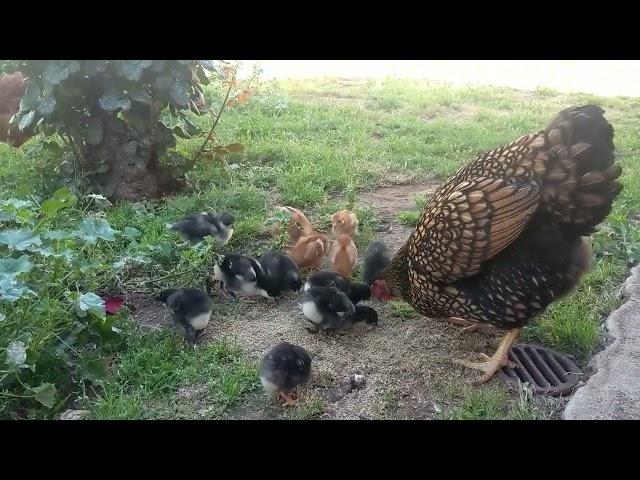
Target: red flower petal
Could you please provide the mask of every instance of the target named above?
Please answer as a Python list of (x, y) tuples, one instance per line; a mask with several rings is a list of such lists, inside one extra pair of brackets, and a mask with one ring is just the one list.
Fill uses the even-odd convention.
[(124, 303), (124, 299), (119, 297), (115, 297), (111, 296), (112, 297), (102, 297), (105, 302), (105, 308), (107, 313), (112, 315), (116, 313), (122, 307)]

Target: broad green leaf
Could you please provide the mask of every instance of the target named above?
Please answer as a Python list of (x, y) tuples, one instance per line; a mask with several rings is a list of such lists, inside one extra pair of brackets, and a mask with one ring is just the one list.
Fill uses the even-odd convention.
[(0, 273), (0, 300), (8, 301), (12, 303), (24, 296), (30, 294), (34, 294), (34, 292), (28, 288), (25, 284), (17, 280), (13, 276), (2, 273)]
[(6, 351), (6, 359), (5, 363), (12, 367), (24, 368), (26, 367), (25, 363), (27, 358), (26, 345), (21, 341), (13, 341), (7, 346)]
[(35, 110), (31, 110), (30, 112), (22, 116), (19, 121), (18, 126), (20, 131), (23, 131), (31, 125), (35, 117)]
[(85, 317), (87, 312), (93, 313), (100, 318), (104, 318), (106, 314), (104, 300), (93, 292), (88, 292), (83, 294), (78, 298), (78, 302), (76, 306), (76, 312), (79, 317)]
[(188, 134), (192, 136), (201, 133), (201, 129), (187, 118), (185, 116), (184, 118), (184, 129)]
[(135, 213), (139, 216), (144, 216), (148, 214), (147, 210), (144, 204), (137, 202), (132, 205), (132, 207)]
[(13, 211), (17, 211), (26, 207), (32, 207), (34, 204), (30, 201), (26, 201), (14, 198), (9, 199), (0, 201), (0, 206), (1, 210), (10, 211), (1, 207), (8, 206), (13, 207)]
[(167, 61), (165, 60), (153, 60), (153, 63), (151, 68), (153, 72), (161, 72), (165, 68)]
[(142, 87), (137, 87), (130, 90), (129, 93), (130, 98), (134, 101), (142, 103), (150, 103), (152, 99), (150, 94)]
[(101, 238), (105, 240), (111, 241), (115, 240), (115, 232), (106, 220), (98, 218), (86, 218), (80, 223), (78, 236), (90, 244), (95, 244), (98, 238)]
[(0, 259), (0, 273), (6, 274), (15, 277), (21, 273), (26, 273), (32, 270), (33, 264), (29, 261), (29, 257), (27, 255), (23, 255), (17, 259), (9, 258)]
[(29, 389), (36, 394), (34, 398), (40, 403), (48, 408), (52, 408), (55, 404), (56, 399), (57, 395), (57, 389), (53, 384), (49, 383), (43, 383), (37, 387), (32, 387)]
[(43, 233), (41, 237), (54, 240), (61, 240), (70, 238), (74, 237), (74, 233), (67, 231), (55, 230), (51, 230)]
[(73, 251), (68, 248), (66, 248), (60, 251), (57, 251), (50, 247), (43, 248), (31, 248), (29, 249), (31, 252), (38, 253), (46, 257), (52, 257), (57, 258), (64, 257), (69, 263), (74, 257)]
[(51, 215), (60, 210), (73, 206), (77, 201), (76, 197), (72, 195), (69, 189), (64, 187), (55, 192), (52, 198), (42, 203), (41, 210), (45, 215)]
[(103, 123), (101, 119), (95, 116), (91, 116), (88, 121), (86, 136), (86, 142), (90, 145), (96, 146), (101, 144), (103, 139), (104, 130), (103, 129)]
[(132, 240), (136, 238), (141, 235), (141, 232), (135, 228), (131, 227), (125, 227), (123, 234), (125, 237)]
[(43, 76), (50, 84), (56, 85), (67, 79), (70, 73), (74, 73), (78, 71), (81, 65), (76, 61), (50, 60), (44, 70)]
[(161, 112), (159, 120), (167, 129), (173, 130), (177, 127), (181, 127), (182, 120), (178, 115), (172, 115), (169, 109), (166, 109)]
[(6, 315), (5, 315), (2, 313), (0, 313), (0, 322), (4, 322), (2, 321), (6, 320)]
[(83, 71), (90, 76), (92, 76), (105, 71), (109, 62), (105, 60), (83, 60)]
[(0, 232), (0, 244), (7, 245), (8, 249), (22, 251), (33, 245), (39, 246), (42, 243), (40, 237), (29, 230), (19, 230), (14, 229), (10, 230), (5, 230)]
[(116, 67), (116, 71), (118, 75), (128, 80), (135, 81), (139, 81), (142, 75), (142, 71), (146, 68), (150, 66), (154, 62), (151, 60), (120, 60), (115, 63)]
[(176, 104), (184, 107), (188, 106), (190, 98), (189, 92), (190, 88), (190, 85), (187, 80), (175, 79), (171, 85), (169, 94), (172, 101)]
[(178, 60), (177, 62), (182, 65), (186, 65), (190, 64), (194, 62), (194, 60)]
[(99, 103), (101, 107), (106, 111), (113, 112), (119, 110), (127, 110), (131, 107), (131, 103), (130, 99), (126, 98), (124, 93), (113, 88), (108, 91), (99, 99)]

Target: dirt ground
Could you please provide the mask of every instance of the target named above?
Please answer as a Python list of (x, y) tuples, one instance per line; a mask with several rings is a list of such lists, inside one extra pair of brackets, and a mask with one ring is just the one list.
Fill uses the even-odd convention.
[[(233, 419), (307, 418), (338, 419), (431, 419), (439, 412), (451, 406), (456, 397), (480, 373), (452, 364), (454, 358), (476, 359), (474, 352), (493, 353), (501, 337), (495, 333), (462, 333), (460, 327), (418, 316), (408, 319), (394, 317), (388, 304), (369, 302), (379, 313), (379, 325), (373, 328), (363, 327), (338, 336), (309, 333), (306, 328), (309, 324), (302, 314), (300, 295), (291, 294), (275, 301), (239, 299), (213, 298), (216, 306), (210, 323), (201, 341), (225, 337), (235, 342), (254, 360), (260, 360), (270, 348), (283, 340), (305, 347), (312, 357), (312, 376), (309, 384), (299, 389), (300, 399), (298, 408), (284, 410), (260, 389), (249, 395), (227, 415)], [(374, 239), (384, 242), (393, 252), (406, 241), (412, 229), (401, 224), (396, 217), (397, 212), (415, 209), (415, 196), (428, 194), (436, 187), (436, 183), (406, 184), (383, 186), (373, 192), (361, 192), (359, 201), (375, 208), (380, 227)], [(126, 300), (138, 304), (135, 316), (142, 324), (152, 327), (169, 323), (167, 313), (161, 304), (131, 296)], [(354, 374), (365, 375), (365, 384), (362, 388), (352, 389), (349, 379)], [(502, 382), (497, 376), (491, 382)]]

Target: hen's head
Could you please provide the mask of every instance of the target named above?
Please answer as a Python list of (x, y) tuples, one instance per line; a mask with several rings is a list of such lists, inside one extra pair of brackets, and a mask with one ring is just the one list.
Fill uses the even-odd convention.
[(389, 281), (385, 278), (377, 278), (373, 283), (371, 287), (371, 293), (372, 297), (382, 301), (388, 301), (393, 299), (397, 294)]

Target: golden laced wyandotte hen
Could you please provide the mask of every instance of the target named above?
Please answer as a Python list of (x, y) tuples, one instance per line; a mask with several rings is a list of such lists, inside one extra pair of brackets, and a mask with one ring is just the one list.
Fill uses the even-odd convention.
[(623, 188), (616, 180), (621, 174), (620, 166), (614, 163), (613, 128), (604, 117), (602, 108), (590, 105), (565, 109), (556, 116), (544, 131), (523, 136), (512, 143), (481, 155), (458, 171), (436, 190), (427, 204), (414, 233), (372, 284), (372, 296), (384, 300), (400, 295), (423, 315), (469, 326), (474, 329), (485, 323), (509, 331), (493, 356), (481, 355), (486, 360), (480, 364), (456, 359), (455, 363), (485, 372), (478, 383), (485, 383), (508, 362), (507, 355), (522, 328), (552, 302), (570, 292), (591, 264), (591, 235), (611, 210), (613, 201)]

